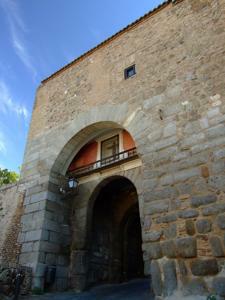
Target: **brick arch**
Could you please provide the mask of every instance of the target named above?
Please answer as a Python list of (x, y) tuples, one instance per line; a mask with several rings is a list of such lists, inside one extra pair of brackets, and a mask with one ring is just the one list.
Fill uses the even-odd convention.
[(55, 153), (56, 153), (50, 170), (50, 174), (60, 174), (64, 175), (72, 159), (75, 155), (85, 143), (95, 137), (97, 133), (103, 133), (111, 129), (122, 128), (129, 132), (132, 137), (133, 138), (138, 149), (138, 154), (142, 156), (143, 135), (143, 131), (148, 130), (148, 123), (142, 111), (138, 108), (132, 112), (128, 112), (126, 105), (122, 104), (119, 108), (111, 105), (104, 105), (94, 108), (87, 112), (81, 114), (68, 125), (60, 134), (61, 135), (60, 144), (56, 145)]

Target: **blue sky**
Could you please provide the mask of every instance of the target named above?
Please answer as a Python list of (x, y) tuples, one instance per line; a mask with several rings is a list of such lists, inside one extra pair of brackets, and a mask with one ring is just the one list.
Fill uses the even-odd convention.
[(22, 162), (24, 149), (35, 96), (35, 92), (41, 81), (63, 66), (104, 40), (163, 2), (163, 0), (60, 0), (0, 0), (0, 116), (0, 167), (17, 171)]

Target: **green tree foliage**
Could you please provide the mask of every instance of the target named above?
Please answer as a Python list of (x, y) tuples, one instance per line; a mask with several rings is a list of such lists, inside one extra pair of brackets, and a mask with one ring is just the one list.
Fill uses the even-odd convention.
[(17, 181), (18, 181), (19, 177), (19, 173), (18, 175), (17, 173), (13, 171), (9, 171), (8, 169), (1, 169), (0, 167), (0, 186), (1, 186), (5, 184), (13, 183)]

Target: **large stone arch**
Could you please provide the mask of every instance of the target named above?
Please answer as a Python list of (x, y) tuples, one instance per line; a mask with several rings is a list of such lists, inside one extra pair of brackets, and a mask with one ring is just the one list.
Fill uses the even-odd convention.
[[(86, 183), (80, 187), (79, 194), (74, 201), (72, 222), (73, 226), (73, 242), (71, 248), (71, 256), (70, 271), (72, 286), (74, 288), (77, 290), (82, 290), (86, 287), (87, 267), (87, 255), (90, 244), (89, 244), (91, 237), (90, 235), (92, 223), (94, 205), (100, 194), (104, 188), (109, 184), (116, 180), (125, 180), (130, 183), (133, 187), (137, 195), (137, 202), (139, 209), (139, 215), (141, 224), (143, 224), (143, 203), (142, 190), (141, 167), (131, 169), (109, 176), (100, 179), (93, 182)], [(79, 268), (75, 267), (79, 264)]]
[[(75, 119), (70, 122), (68, 126), (58, 133), (56, 131), (55, 135), (60, 134), (60, 138), (55, 145), (54, 154), (51, 159), (50, 174), (55, 174), (60, 173), (64, 175), (71, 160), (78, 151), (87, 141), (87, 139), (91, 139), (100, 133), (111, 129), (122, 128), (128, 131), (135, 141), (138, 151), (139, 156), (143, 156), (143, 144), (145, 143), (144, 139), (146, 139), (146, 133), (149, 129), (149, 122), (141, 109), (138, 107), (133, 111), (131, 113), (125, 103), (115, 107), (111, 105), (104, 105), (93, 108), (89, 111), (81, 114)], [(52, 140), (51, 133), (48, 140)]]
[[(126, 129), (132, 136), (136, 144), (139, 157), (143, 155), (143, 146), (145, 142), (146, 130), (149, 130), (148, 123), (140, 108), (130, 112), (126, 104), (121, 104), (120, 106), (104, 105), (91, 109), (87, 112), (81, 114), (62, 128), (53, 129), (45, 133), (44, 138), (40, 136), (34, 141), (30, 140), (29, 148), (26, 152), (24, 170), (30, 164), (29, 159), (38, 158), (32, 164), (36, 165), (34, 169), (28, 169), (29, 178), (35, 178), (29, 182), (29, 187), (26, 191), (25, 206), (25, 213), (22, 219), (23, 250), (31, 242), (34, 246), (32, 252), (25, 252), (20, 255), (20, 263), (31, 266), (34, 271), (34, 279), (33, 286), (43, 288), (44, 282), (44, 271), (47, 266), (52, 264), (56, 265), (58, 269), (56, 281), (56, 289), (62, 289), (67, 287), (69, 266), (67, 261), (68, 253), (64, 252), (70, 247), (70, 242), (71, 234), (70, 225), (71, 203), (72, 199), (68, 200), (63, 199), (59, 192), (60, 180), (60, 176), (64, 176), (68, 166), (74, 156), (85, 143), (96, 136), (109, 130), (120, 128)], [(81, 249), (84, 238), (86, 201), (94, 188), (95, 182), (86, 187), (83, 192), (81, 187), (78, 194), (76, 200), (79, 204), (75, 211), (80, 210), (83, 215), (77, 232), (80, 242)], [(142, 216), (143, 209), (142, 184), (143, 184), (141, 166), (137, 169), (122, 171), (118, 174), (113, 175), (124, 176), (134, 182), (139, 196), (140, 212)], [(26, 172), (23, 172), (23, 180), (26, 181)], [(78, 200), (82, 197), (82, 201)]]
[[(143, 218), (143, 204), (142, 181), (142, 170), (140, 166), (138, 168), (126, 170), (127, 171), (115, 173), (111, 176), (92, 181), (83, 185), (79, 186), (79, 192), (76, 198), (73, 204), (74, 222), (75, 222), (74, 227), (78, 229), (74, 232), (74, 236), (73, 240), (74, 244), (74, 248), (79, 249), (77, 248), (83, 249), (86, 245), (89, 219), (93, 206), (93, 204), (98, 196), (99, 193), (104, 186), (111, 181), (116, 178), (124, 178), (128, 180), (132, 183), (135, 188), (137, 192), (138, 200), (141, 221)], [(82, 215), (82, 220), (78, 217)]]

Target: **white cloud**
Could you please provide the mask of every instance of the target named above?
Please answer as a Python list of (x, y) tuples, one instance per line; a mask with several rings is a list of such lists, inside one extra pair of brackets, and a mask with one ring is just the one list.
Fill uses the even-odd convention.
[[(21, 104), (14, 100), (13, 99), (10, 92), (8, 87), (7, 86), (4, 82), (5, 81), (0, 80), (0, 111), (6, 114), (9, 112), (15, 113), (18, 117), (21, 117), (25, 119), (26, 120), (28, 119), (29, 115), (28, 109), (24, 106), (26, 105)], [(0, 150), (1, 148), (1, 143), (0, 145)]]
[(26, 27), (21, 17), (18, 5), (15, 0), (0, 0), (0, 3), (4, 9), (9, 15), (10, 13), (10, 19), (12, 19), (17, 26), (23, 31), (27, 31)]
[(13, 30), (11, 30), (12, 35), (12, 39), (13, 45), (15, 49), (16, 53), (21, 60), (24, 64), (31, 72), (33, 76), (34, 80), (36, 78), (37, 74), (37, 73), (34, 66), (33, 65), (31, 57), (28, 52), (27, 47), (26, 49), (25, 43), (22, 42), (22, 39), (20, 39), (18, 34), (14, 28)]
[(18, 4), (15, 0), (0, 0), (0, 4), (3, 8), (5, 12), (8, 19), (11, 37), (12, 43), (16, 53), (22, 62), (32, 74), (33, 75), (33, 79), (35, 79), (37, 75), (33, 62), (31, 55), (30, 55), (26, 44), (27, 44), (25, 40), (25, 35), (28, 31), (23, 21)]

